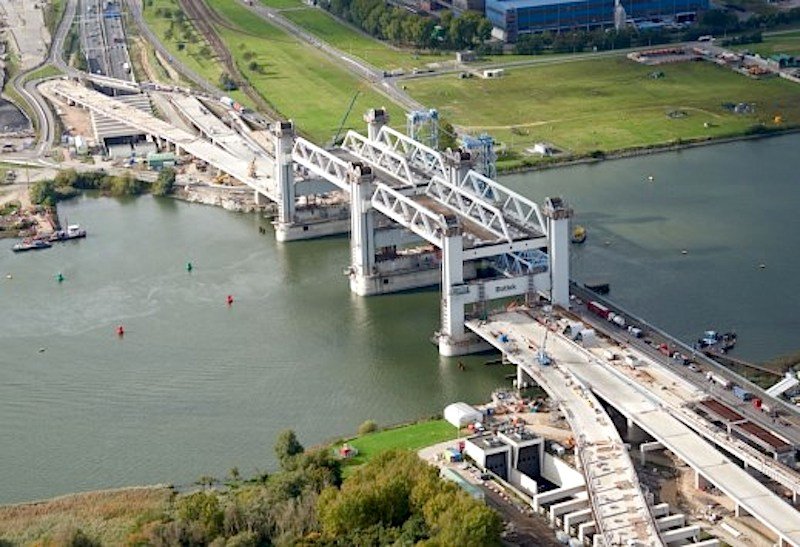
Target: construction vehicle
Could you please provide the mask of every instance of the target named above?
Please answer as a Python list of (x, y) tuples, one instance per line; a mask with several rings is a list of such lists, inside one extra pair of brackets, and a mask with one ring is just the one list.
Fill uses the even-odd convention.
[(231, 185), (231, 176), (226, 173), (222, 173), (214, 177), (213, 181), (215, 184), (222, 185)]
[(537, 361), (540, 366), (549, 366), (552, 361), (550, 357), (546, 352), (546, 346), (547, 336), (549, 331), (546, 330), (544, 338), (542, 343), (538, 350), (536, 355)]

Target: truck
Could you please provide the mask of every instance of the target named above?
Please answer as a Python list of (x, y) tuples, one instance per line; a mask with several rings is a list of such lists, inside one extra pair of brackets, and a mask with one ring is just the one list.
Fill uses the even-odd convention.
[(231, 98), (227, 96), (224, 96), (220, 98), (220, 102), (230, 108), (233, 108), (235, 101)]
[(734, 395), (741, 400), (747, 402), (753, 399), (753, 394), (745, 389), (735, 384), (732, 389)]
[(609, 313), (607, 319), (614, 324), (622, 328), (626, 328), (626, 323), (625, 318), (621, 315), (613, 313)]
[(612, 311), (605, 306), (595, 301), (589, 301), (587, 304), (587, 309), (594, 314), (603, 318), (607, 320)]
[(729, 389), (734, 385), (731, 381), (724, 378), (723, 377), (711, 372), (707, 372), (706, 378), (710, 381), (715, 383), (719, 385), (725, 389)]
[(625, 355), (623, 360), (626, 366), (627, 366), (632, 369), (636, 369), (639, 365), (639, 361), (635, 356), (629, 355)]
[(131, 68), (129, 63), (128, 62), (124, 62), (122, 65), (123, 70), (127, 73), (129, 73), (131, 72)]

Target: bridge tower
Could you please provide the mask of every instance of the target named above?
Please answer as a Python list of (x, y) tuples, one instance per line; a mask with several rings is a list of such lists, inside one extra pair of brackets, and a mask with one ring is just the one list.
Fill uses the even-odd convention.
[(349, 272), (351, 291), (360, 295), (368, 294), (368, 280), (375, 272), (375, 233), (374, 213), (370, 200), (374, 191), (373, 184), (373, 174), (369, 167), (361, 165), (353, 167), (349, 174), (351, 189), (351, 209), (350, 213), (351, 225), (351, 264)]
[[(278, 216), (275, 222), (276, 236), (277, 241), (288, 241), (288, 232), (295, 220), (295, 203), (296, 199), (293, 169), (292, 150), (294, 142), (295, 133), (292, 121), (279, 121), (272, 125), (271, 130), (274, 141), (275, 158), (273, 179), (275, 186), (275, 193), (277, 197)], [(261, 197), (256, 190), (257, 198)]]
[(543, 213), (547, 220), (548, 232), (548, 241), (551, 303), (568, 309), (570, 304), (569, 297), (569, 222), (574, 212), (561, 197), (547, 197)]
[(385, 107), (370, 109), (364, 116), (364, 120), (367, 124), (368, 128), (368, 138), (372, 141), (377, 141), (379, 132), (383, 126), (388, 124), (390, 120), (390, 116)]

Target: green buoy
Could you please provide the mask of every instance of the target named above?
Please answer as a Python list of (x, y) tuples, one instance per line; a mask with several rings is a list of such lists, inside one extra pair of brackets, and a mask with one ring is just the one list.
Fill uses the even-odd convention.
[(56, 277), (57, 281), (60, 283), (62, 283), (64, 280), (64, 278), (63, 274), (59, 272)]
[(187, 272), (191, 272), (193, 270), (193, 266), (191, 262), (187, 262), (186, 267)]

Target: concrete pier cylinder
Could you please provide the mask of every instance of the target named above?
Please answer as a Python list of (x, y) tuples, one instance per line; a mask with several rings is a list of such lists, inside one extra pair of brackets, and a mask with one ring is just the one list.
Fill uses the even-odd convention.
[(367, 294), (367, 285), (366, 278), (372, 275), (375, 265), (375, 237), (374, 216), (370, 200), (373, 192), (373, 175), (369, 167), (363, 166), (354, 166), (350, 173), (351, 193), (351, 254), (350, 283), (351, 291), (362, 296)]

